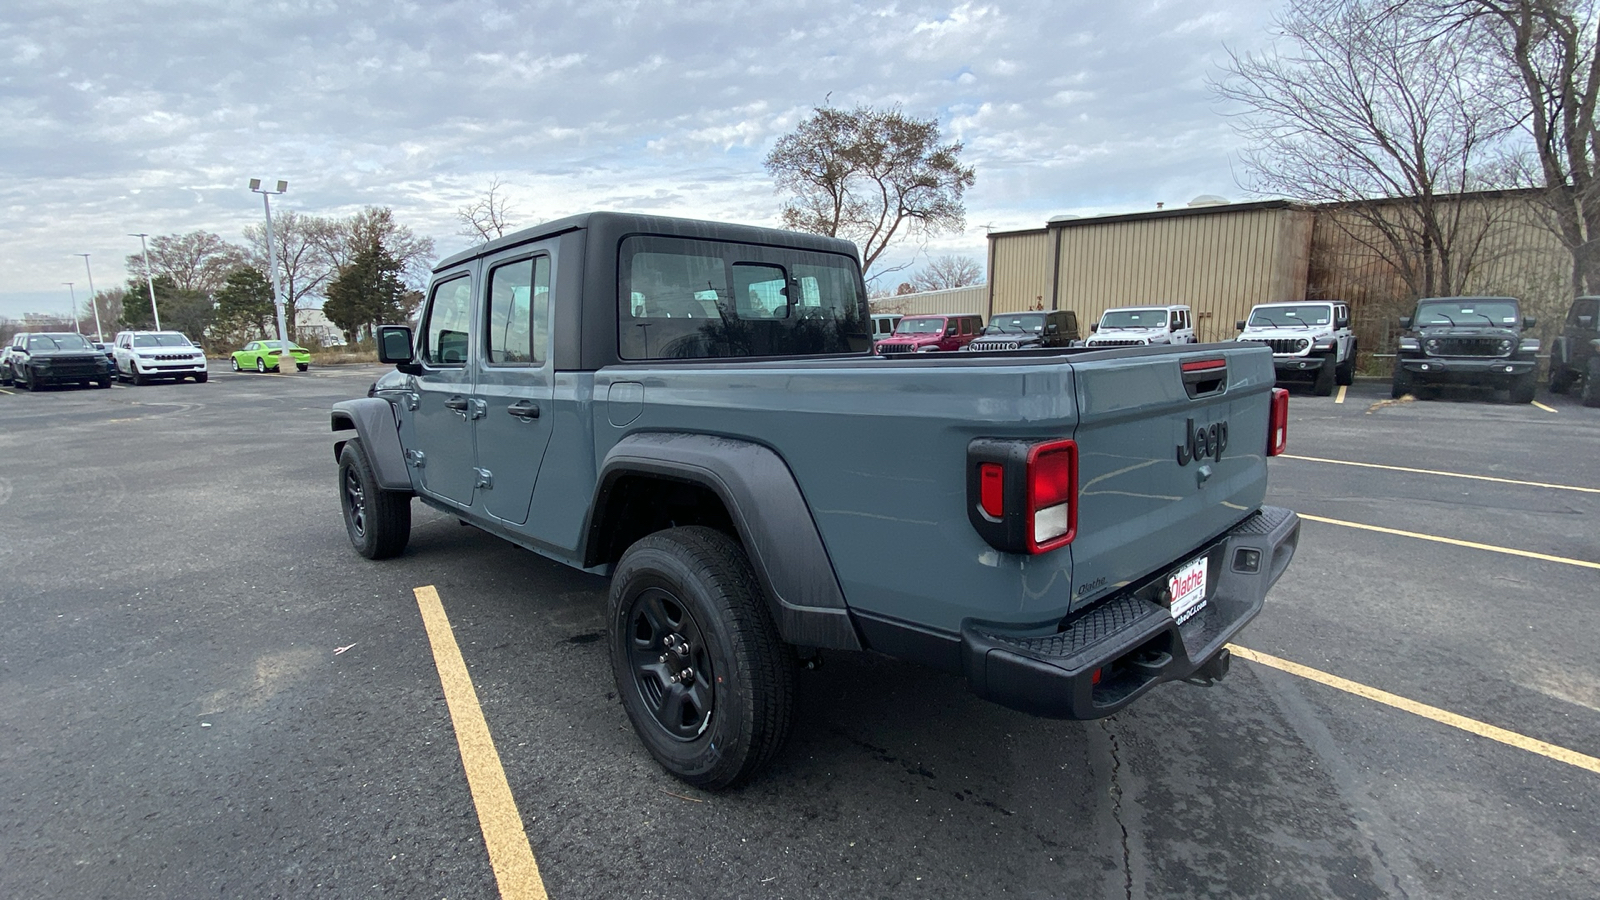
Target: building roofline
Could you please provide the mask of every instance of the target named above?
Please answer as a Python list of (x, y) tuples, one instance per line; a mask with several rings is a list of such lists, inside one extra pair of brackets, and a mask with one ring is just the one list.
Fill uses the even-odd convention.
[(1044, 227), (1004, 232), (991, 232), (989, 237), (1035, 234), (1045, 234), (1052, 230), (1124, 222), (1175, 218), (1278, 209), (1301, 210), (1311, 210), (1311, 206), (1284, 199), (1275, 199), (1240, 203), (1226, 203), (1206, 206), (1151, 210), (1140, 212), (1087, 217), (1051, 222)]

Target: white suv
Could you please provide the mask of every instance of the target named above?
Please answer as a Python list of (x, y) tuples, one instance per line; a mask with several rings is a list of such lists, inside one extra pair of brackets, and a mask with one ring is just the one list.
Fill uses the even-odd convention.
[(1086, 347), (1109, 347), (1196, 343), (1190, 307), (1182, 304), (1150, 307), (1124, 307), (1105, 310), (1098, 322), (1090, 327), (1094, 334), (1085, 341)]
[(1241, 333), (1236, 340), (1266, 344), (1272, 349), (1277, 380), (1310, 379), (1315, 395), (1330, 396), (1335, 384), (1346, 386), (1352, 384), (1357, 355), (1357, 341), (1351, 329), (1349, 306), (1342, 301), (1298, 301), (1255, 305), (1247, 319), (1235, 323)]
[(189, 341), (183, 333), (172, 331), (124, 331), (117, 335), (113, 351), (117, 378), (142, 386), (154, 379), (169, 378), (176, 380), (191, 377), (197, 382), (205, 382), (208, 377), (207, 363), (203, 350)]

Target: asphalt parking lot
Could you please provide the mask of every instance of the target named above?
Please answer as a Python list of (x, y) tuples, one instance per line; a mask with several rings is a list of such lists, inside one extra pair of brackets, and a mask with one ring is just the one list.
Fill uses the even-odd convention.
[[(1600, 411), (1541, 392), (1535, 407), (1465, 392), (1421, 402), (1387, 402), (1388, 383), (1360, 381), (1340, 398), (1293, 395), (1289, 456), (1273, 460), (1270, 501), (1307, 515), (1298, 557), (1244, 637), (1230, 677), (1213, 689), (1170, 684), (1116, 716), (1091, 723), (1038, 720), (975, 700), (957, 679), (873, 656), (838, 654), (802, 677), (796, 735), (770, 772), (737, 793), (704, 794), (666, 777), (639, 746), (616, 699), (600, 632), (605, 583), (513, 547), (417, 504), (411, 546), (399, 560), (372, 564), (350, 550), (338, 514), (327, 407), (364, 391), (381, 368), (315, 369), (301, 376), (234, 374), (214, 365), (210, 383), (0, 393), (0, 897), (785, 897), (1594, 897), (1600, 877), (1600, 658), (1595, 654), (1600, 583)], [(416, 589), (432, 586), (447, 619), (510, 794), (496, 807), (463, 770), (485, 750), (460, 739)], [(506, 893), (491, 864), (479, 808), (520, 817), (537, 873)]]

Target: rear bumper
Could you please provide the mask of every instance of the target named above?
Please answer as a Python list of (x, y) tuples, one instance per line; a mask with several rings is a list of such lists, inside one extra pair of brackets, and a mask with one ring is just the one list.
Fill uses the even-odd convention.
[[(960, 639), (961, 668), (974, 692), (985, 699), (1022, 711), (1053, 718), (1088, 719), (1111, 715), (1160, 683), (1189, 677), (1220, 653), (1226, 645), (1261, 609), (1266, 593), (1286, 569), (1297, 547), (1300, 518), (1288, 509), (1264, 507), (1215, 542), (1142, 583), (1064, 621), (1054, 634), (1015, 635), (977, 622), (964, 626)], [(1210, 560), (1206, 603), (1200, 612), (1179, 625), (1159, 600), (1168, 573), (1202, 554)], [(1248, 571), (1248, 551), (1257, 553), (1255, 571)]]

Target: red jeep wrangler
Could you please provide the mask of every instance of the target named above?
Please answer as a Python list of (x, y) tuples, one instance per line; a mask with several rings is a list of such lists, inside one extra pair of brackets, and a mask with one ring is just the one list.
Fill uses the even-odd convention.
[(983, 330), (983, 316), (975, 314), (955, 314), (951, 315), (909, 315), (901, 319), (892, 335), (874, 344), (873, 353), (880, 355), (886, 354), (961, 350)]

